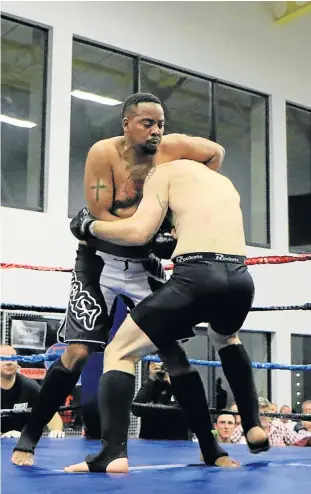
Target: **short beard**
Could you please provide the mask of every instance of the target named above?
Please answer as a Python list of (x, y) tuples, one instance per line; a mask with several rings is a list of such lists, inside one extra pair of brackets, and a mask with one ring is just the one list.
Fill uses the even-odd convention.
[(147, 144), (143, 144), (139, 146), (139, 150), (143, 153), (141, 154), (149, 155), (153, 155), (157, 153), (158, 147), (149, 147), (149, 145)]

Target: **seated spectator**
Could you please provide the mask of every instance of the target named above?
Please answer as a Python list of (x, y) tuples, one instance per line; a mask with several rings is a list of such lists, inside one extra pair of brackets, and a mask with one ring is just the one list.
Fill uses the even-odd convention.
[[(260, 416), (261, 425), (267, 434), (271, 446), (287, 446), (294, 445), (297, 440), (297, 433), (287, 428), (281, 423), (273, 423), (271, 417)], [(259, 413), (266, 413), (271, 412), (270, 403), (266, 398), (259, 397), (258, 401), (259, 403)], [(242, 427), (238, 426), (234, 431), (231, 437), (231, 442), (236, 443), (240, 443), (242, 436)]]
[[(294, 428), (297, 422), (295, 422), (290, 419), (282, 418), (283, 419), (279, 419), (284, 425), (285, 427), (291, 429), (289, 430), (294, 430)], [(279, 412), (282, 414), (291, 414), (292, 412), (292, 408), (288, 405), (282, 405)]]
[[(20, 368), (17, 361), (0, 361), (0, 369), (1, 405), (1, 409), (5, 409), (24, 410), (33, 407), (39, 394), (40, 386), (33, 380), (19, 374), (18, 372)], [(1, 418), (1, 438), (16, 438), (20, 437), (22, 429), (27, 422), (28, 414), (24, 413)], [(47, 426), (50, 432), (49, 437), (57, 438), (64, 437), (63, 424), (60, 414), (56, 413)], [(9, 356), (16, 355), (14, 348), (8, 345), (0, 345), (0, 354)]]
[[(297, 431), (297, 440), (295, 444), (297, 446), (311, 446), (311, 421), (302, 421), (298, 423), (297, 423), (294, 429), (295, 430)], [(311, 416), (311, 400), (307, 400), (302, 403), (302, 413), (305, 414), (310, 414)]]
[(278, 408), (277, 405), (278, 404), (272, 403), (270, 405), (270, 412), (273, 413), (277, 413)]
[[(240, 415), (235, 415), (235, 427), (239, 426), (240, 424), (241, 426), (241, 419)], [(238, 412), (238, 409), (236, 403), (232, 403), (231, 408), (230, 406), (230, 411), (234, 412)]]
[[(241, 424), (241, 419), (240, 415), (235, 415), (235, 430), (237, 427), (239, 431), (239, 435), (241, 432), (241, 438), (240, 436), (239, 444), (246, 444), (246, 439)], [(236, 403), (233, 403), (230, 408), (231, 411), (234, 412), (238, 412), (238, 409)]]
[(232, 434), (235, 428), (235, 416), (232, 415), (227, 413), (223, 413), (225, 414), (218, 415), (214, 424), (215, 429), (217, 432), (217, 441), (221, 443), (230, 443)]
[[(132, 411), (135, 416), (141, 417), (141, 426), (139, 438), (143, 439), (167, 439), (176, 440), (189, 439), (189, 433), (184, 416), (172, 394), (170, 382), (168, 374), (161, 363), (155, 363), (151, 362), (149, 365), (149, 377), (138, 392), (133, 402)], [(151, 403), (176, 406), (176, 410), (155, 409), (135, 406), (135, 403)]]

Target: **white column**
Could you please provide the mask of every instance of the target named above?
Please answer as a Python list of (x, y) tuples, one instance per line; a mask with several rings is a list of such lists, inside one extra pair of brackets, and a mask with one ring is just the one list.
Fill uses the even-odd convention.
[[(278, 331), (272, 334), (271, 349), (271, 359), (273, 363), (285, 364), (289, 365), (291, 362), (291, 334), (289, 329), (282, 328), (282, 331)], [(280, 406), (284, 404), (291, 404), (291, 371), (283, 370), (274, 370), (271, 372), (272, 380), (272, 401)], [(286, 317), (286, 313), (285, 315), (282, 317)]]
[(53, 30), (53, 39), (50, 43), (51, 54), (50, 77), (49, 85), (51, 92), (51, 97), (48, 105), (49, 111), (47, 126), (47, 136), (51, 137), (47, 143), (47, 168), (46, 177), (48, 181), (48, 189), (46, 207), (47, 212), (61, 220), (67, 218), (68, 200), (69, 162), (70, 138), (71, 83), (72, 69), (72, 39), (73, 35), (70, 23), (66, 30), (66, 23), (62, 22), (55, 26)]
[(270, 194), (271, 226), (271, 247), (279, 254), (283, 254), (288, 252), (288, 238), (289, 233), (288, 222), (288, 203), (287, 180), (287, 162), (286, 139), (286, 114), (285, 99), (281, 93), (275, 93), (270, 100), (270, 148), (271, 152), (270, 163)]

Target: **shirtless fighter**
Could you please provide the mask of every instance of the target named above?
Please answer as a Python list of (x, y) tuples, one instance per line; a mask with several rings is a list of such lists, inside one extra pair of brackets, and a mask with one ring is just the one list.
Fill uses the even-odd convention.
[(229, 179), (211, 170), (199, 163), (187, 160), (180, 160), (154, 167), (146, 178), (141, 202), (136, 212), (131, 218), (113, 222), (97, 221), (81, 212), (75, 222), (82, 235), (91, 234), (100, 239), (105, 239), (123, 246), (143, 245), (149, 242), (158, 230), (169, 208), (172, 212), (177, 244), (172, 256), (174, 267), (172, 276), (164, 285), (137, 305), (126, 319), (107, 348), (105, 354), (101, 401), (102, 418), (102, 450), (96, 455), (88, 455), (85, 462), (65, 468), (67, 472), (128, 472), (127, 439), (131, 403), (133, 398), (135, 381), (134, 372), (135, 365), (144, 355), (157, 350), (170, 376), (173, 393), (187, 417), (189, 427), (197, 435), (205, 464), (234, 468), (238, 464), (230, 459), (212, 435), (212, 424), (202, 382), (198, 372), (192, 369), (184, 352), (178, 344), (178, 340), (194, 336), (192, 328), (203, 321), (209, 321), (209, 336), (220, 356), (224, 373), (232, 390), (242, 420), (242, 424), (250, 451), (256, 453), (269, 450), (269, 441), (260, 425), (257, 395), (249, 357), (237, 334), (250, 310), (254, 294), (254, 284), (245, 264), (246, 248), (239, 194)]
[[(123, 296), (127, 305), (132, 308), (162, 284), (164, 276), (162, 265), (151, 252), (162, 258), (169, 258), (176, 243), (172, 237), (159, 235), (152, 244), (141, 246), (121, 246), (92, 238), (83, 237), (72, 225), (72, 231), (80, 240), (71, 285), (69, 302), (65, 322), (60, 335), (65, 343), (69, 344), (62, 357), (51, 366), (42, 385), (39, 399), (31, 414), (13, 453), (12, 462), (18, 465), (32, 465), (34, 450), (40, 438), (44, 427), (63, 403), (77, 382), (94, 344), (106, 344), (113, 321), (117, 299), (119, 295)], [(133, 216), (142, 197), (142, 187), (147, 174), (153, 166), (170, 161), (183, 158), (196, 160), (205, 164), (213, 170), (218, 170), (224, 157), (224, 151), (221, 146), (204, 138), (175, 134), (163, 136), (164, 126), (164, 113), (159, 99), (152, 94), (138, 93), (129, 97), (124, 103), (122, 110), (122, 122), (124, 135), (96, 142), (88, 153), (85, 170), (85, 194), (89, 210), (98, 219), (112, 221)], [(100, 379), (99, 395), (102, 387)]]

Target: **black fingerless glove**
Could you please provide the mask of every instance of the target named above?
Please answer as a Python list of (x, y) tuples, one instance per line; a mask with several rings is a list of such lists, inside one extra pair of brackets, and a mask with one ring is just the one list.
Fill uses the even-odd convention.
[(78, 240), (82, 240), (86, 241), (92, 236), (89, 230), (90, 225), (96, 220), (89, 212), (88, 208), (84, 207), (83, 209), (79, 210), (77, 214), (73, 217), (70, 223), (70, 228), (72, 233)]
[(161, 259), (170, 259), (173, 252), (176, 246), (177, 242), (171, 235), (164, 235), (163, 233), (159, 232), (154, 238), (152, 242), (152, 246), (151, 247), (154, 254)]

